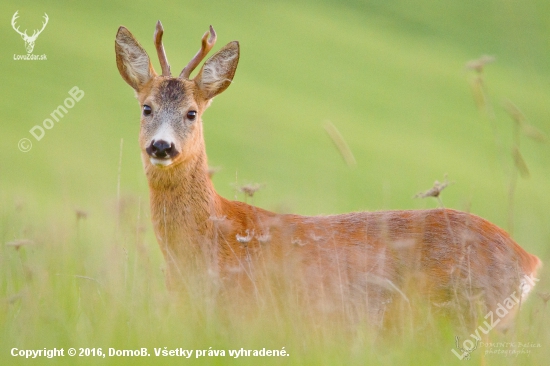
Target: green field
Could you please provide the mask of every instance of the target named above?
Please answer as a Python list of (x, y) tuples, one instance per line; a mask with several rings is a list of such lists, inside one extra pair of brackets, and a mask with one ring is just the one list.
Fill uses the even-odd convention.
[[(211, 23), (219, 34), (215, 51), (232, 40), (239, 40), (242, 54), (234, 81), (203, 116), (209, 165), (221, 168), (213, 177), (217, 191), (226, 198), (246, 200), (235, 188), (250, 183), (263, 184), (252, 203), (273, 211), (315, 215), (367, 210), (434, 208), (437, 200), (411, 198), (445, 176), (453, 183), (441, 195), (445, 207), (471, 211), (510, 231), (517, 242), (546, 263), (550, 263), (550, 145), (532, 138), (517, 126), (506, 107), (510, 102), (521, 110), (525, 124), (550, 137), (550, 2), (402, 0), (226, 2), (128, 1), (70, 2), (6, 0), (0, 6), (2, 84), (0, 105), (4, 111), (1, 134), (3, 147), (0, 157), (0, 365), (96, 364), (262, 364), (327, 365), (370, 364), (432, 364), (543, 365), (550, 357), (550, 316), (542, 297), (550, 291), (550, 281), (543, 267), (539, 284), (523, 310), (514, 333), (490, 333), (491, 341), (538, 343), (528, 356), (487, 355), (482, 361), (483, 349), (472, 352), (472, 361), (459, 361), (452, 353), (455, 333), (441, 324), (440, 337), (424, 339), (412, 332), (385, 345), (372, 340), (368, 329), (359, 327), (353, 333), (293, 317), (292, 307), (274, 315), (264, 308), (252, 317), (211, 302), (198, 277), (195, 293), (177, 302), (165, 291), (162, 258), (150, 224), (147, 184), (137, 143), (140, 111), (131, 89), (120, 77), (115, 62), (114, 41), (117, 28), (124, 24), (145, 47), (159, 72), (152, 39), (155, 22), (160, 18), (165, 28), (164, 44), (174, 74), (178, 74), (199, 47), (199, 39)], [(9, 355), (13, 347), (24, 349), (84, 347), (134, 349), (143, 347), (201, 349), (287, 349), (289, 357), (255, 358), (204, 357), (199, 359), (159, 358), (106, 358), (82, 357), (27, 360)], [(37, 40), (33, 53), (48, 55), (45, 61), (14, 60), (14, 55), (26, 54), (23, 41), (10, 26), (11, 17), (18, 9), (20, 30), (38, 28), (45, 12), (50, 22)], [(67, 98), (75, 85), (86, 94), (38, 142), (28, 131), (40, 124)], [(355, 157), (356, 166), (347, 166), (323, 127), (328, 120), (338, 129)], [(466, 67), (466, 63), (485, 54), (496, 57), (480, 74)], [(522, 177), (511, 153), (516, 146), (530, 173)], [(481, 104), (474, 84), (477, 77), (483, 78), (485, 104)], [(31, 151), (20, 152), (17, 142), (26, 137), (33, 143)]]

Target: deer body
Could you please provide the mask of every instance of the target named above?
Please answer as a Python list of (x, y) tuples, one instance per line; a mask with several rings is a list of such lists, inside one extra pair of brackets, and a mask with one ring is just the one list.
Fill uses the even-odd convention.
[(201, 117), (213, 97), (225, 90), (234, 76), (239, 56), (238, 42), (231, 42), (208, 60), (194, 79), (189, 79), (190, 74), (213, 45), (216, 37), (212, 27), (203, 37), (201, 50), (177, 79), (170, 76), (170, 68), (161, 42), (163, 31), (159, 21), (154, 37), (163, 75), (156, 75), (147, 54), (126, 28), (120, 27), (115, 44), (119, 71), (127, 83), (134, 88), (142, 110), (140, 141), (143, 163), (150, 190), (151, 215), (156, 236), (167, 264), (167, 282), (170, 287), (177, 288), (185, 267), (198, 259), (222, 280), (240, 276), (244, 282), (253, 283), (267, 268), (284, 273), (290, 273), (311, 303), (320, 303), (330, 297), (332, 305), (345, 307), (349, 311), (365, 311), (371, 320), (378, 322), (396, 299), (404, 299), (408, 304), (411, 293), (419, 294), (433, 304), (444, 305), (453, 301), (463, 311), (472, 305), (471, 298), (480, 298), (487, 309), (493, 309), (511, 294), (523, 300), (532, 286), (525, 287), (526, 281), (534, 279), (541, 260), (521, 249), (506, 232), (485, 220), (471, 214), (445, 209), (406, 211), (358, 212), (340, 215), (312, 217), (276, 214), (241, 202), (227, 200), (217, 194), (209, 177)]

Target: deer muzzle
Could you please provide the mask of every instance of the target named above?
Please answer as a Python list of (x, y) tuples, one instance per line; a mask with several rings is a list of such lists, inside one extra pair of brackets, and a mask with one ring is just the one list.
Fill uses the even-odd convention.
[(173, 160), (179, 153), (175, 147), (174, 143), (169, 142), (165, 140), (160, 139), (158, 140), (152, 140), (150, 144), (146, 149), (146, 151), (149, 156), (151, 161), (154, 165), (161, 166), (167, 166), (171, 164)]

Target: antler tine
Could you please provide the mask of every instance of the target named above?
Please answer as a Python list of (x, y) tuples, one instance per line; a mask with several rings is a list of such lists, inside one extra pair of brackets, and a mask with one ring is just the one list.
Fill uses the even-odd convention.
[(23, 36), (24, 34), (26, 37), (26, 30), (23, 32), (19, 31), (19, 27), (18, 25), (16, 29), (16, 20), (19, 18), (18, 11), (16, 11), (13, 16), (12, 19), (11, 23), (14, 30), (19, 34)]
[(160, 20), (159, 20), (156, 25), (154, 36), (154, 41), (162, 71), (162, 76), (171, 76), (170, 67), (164, 49), (162, 42), (162, 38), (164, 30)]
[[(188, 64), (182, 71), (179, 77), (180, 78), (188, 79), (191, 73), (206, 56), (215, 44), (217, 37), (216, 33), (210, 24), (209, 31), (203, 35), (202, 40), (201, 48), (193, 58)], [(210, 37), (208, 38), (209, 33), (210, 33)]]
[(13, 27), (14, 25), (15, 27), (15, 23), (18, 18), (19, 18), (18, 11), (16, 11), (13, 16), (12, 19), (11, 23)]
[(48, 23), (49, 18), (45, 12), (44, 18), (45, 20), (42, 25), (42, 29), (40, 30), (35, 30), (32, 37), (38, 37), (38, 36), (45, 28)]
[(44, 20), (42, 31), (48, 23), (49, 19), (48, 15), (45, 13), (43, 17), (45, 21)]

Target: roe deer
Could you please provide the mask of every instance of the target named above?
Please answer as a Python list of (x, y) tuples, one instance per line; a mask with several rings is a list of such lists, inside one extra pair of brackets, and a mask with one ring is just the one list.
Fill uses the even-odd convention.
[[(215, 44), (216, 34), (212, 27), (203, 36), (201, 49), (177, 77), (172, 77), (162, 42), (163, 29), (160, 20), (156, 26), (154, 40), (162, 71), (161, 76), (156, 73), (146, 52), (129, 31), (121, 25), (116, 36), (115, 46), (117, 67), (123, 79), (134, 89), (141, 108), (141, 125), (139, 139), (143, 164), (149, 185), (151, 215), (155, 234), (167, 265), (166, 281), (169, 288), (176, 288), (183, 281), (182, 270), (198, 258), (206, 259), (207, 272), (222, 280), (238, 278), (252, 287), (260, 268), (267, 266), (292, 278), (308, 295), (315, 309), (320, 303), (316, 300), (335, 299), (328, 311), (342, 305), (352, 312), (362, 311), (370, 321), (383, 326), (392, 302), (408, 300), (415, 293), (439, 309), (453, 303), (452, 311), (465, 319), (474, 309), (472, 298), (488, 312), (511, 295), (524, 299), (532, 286), (540, 260), (522, 249), (505, 231), (475, 215), (448, 209), (371, 212), (360, 212), (329, 216), (308, 217), (290, 214), (278, 214), (237, 201), (231, 201), (217, 194), (209, 177), (201, 116), (213, 99), (231, 85), (239, 59), (239, 43), (235, 41), (229, 43), (207, 60), (194, 78), (189, 76)], [(515, 308), (507, 318), (512, 318)]]

